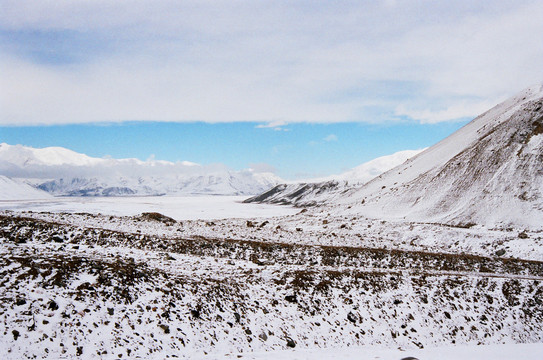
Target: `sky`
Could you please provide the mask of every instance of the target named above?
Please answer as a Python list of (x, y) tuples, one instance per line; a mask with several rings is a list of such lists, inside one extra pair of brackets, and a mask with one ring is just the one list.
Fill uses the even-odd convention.
[(224, 164), (239, 170), (255, 164), (272, 169), (285, 179), (305, 178), (341, 172), (376, 157), (399, 151), (429, 146), (456, 130), (469, 120), (522, 89), (543, 80), (543, 1), (328, 1), (120, 1), (110, 0), (52, 1), (0, 0), (0, 142), (38, 147), (59, 145), (93, 156), (131, 157)]

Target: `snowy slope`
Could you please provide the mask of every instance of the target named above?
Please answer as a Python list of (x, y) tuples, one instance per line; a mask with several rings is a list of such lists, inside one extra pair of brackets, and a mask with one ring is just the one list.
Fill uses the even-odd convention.
[(330, 190), (324, 193), (311, 184), (299, 187), (282, 185), (248, 200), (253, 201), (290, 204), (301, 206), (316, 205), (328, 205), (324, 211), (340, 214), (357, 214), (375, 218), (404, 219), (413, 221), (440, 222), (457, 225), (469, 225), (473, 223), (499, 227), (518, 226), (541, 229), (543, 224), (543, 84), (531, 87), (486, 112), (447, 138), (362, 186), (346, 186), (339, 183), (326, 183)]
[(278, 185), (264, 193), (246, 200), (247, 203), (258, 202), (263, 202), (281, 204), (290, 204), (298, 206), (313, 206), (328, 200), (332, 197), (357, 185), (361, 185), (369, 181), (379, 175), (402, 163), (424, 150), (408, 150), (400, 151), (390, 155), (379, 157), (358, 166), (344, 173), (323, 178), (311, 179), (306, 181), (283, 184)]
[(23, 200), (46, 199), (51, 198), (51, 195), (43, 191), (34, 188), (29, 185), (7, 177), (0, 175), (0, 200)]
[(410, 158), (427, 149), (420, 149), (418, 150), (407, 150), (399, 151), (390, 155), (382, 156), (366, 162), (343, 173), (320, 178), (311, 179), (302, 181), (298, 181), (295, 183), (319, 183), (333, 181), (345, 181), (352, 185), (359, 184), (363, 184), (391, 169), (403, 163)]
[[(232, 222), (228, 237), (190, 236), (195, 222), (176, 222), (153, 213), (146, 216), (116, 217), (102, 215), (34, 213), (0, 214), (0, 279), (0, 322), (5, 329), (0, 341), (0, 355), (4, 359), (40, 358), (131, 358), (154, 359), (177, 358), (251, 358), (251, 353), (291, 349), (312, 351), (333, 347), (374, 346), (406, 350), (405, 357), (426, 355), (416, 350), (449, 345), (534, 343), (543, 341), (543, 304), (538, 300), (543, 290), (542, 262), (475, 256), (468, 253), (448, 254), (360, 247), (309, 246), (302, 243), (283, 244), (284, 229), (290, 221), (316, 220), (306, 215), (272, 219), (282, 223), (279, 228), (266, 221), (256, 226), (243, 226)], [(201, 221), (202, 227), (224, 231), (224, 224)], [(255, 240), (244, 236), (244, 228), (254, 231)], [(268, 227), (273, 238), (263, 238), (262, 233)]]
[(86, 155), (78, 153), (62, 147), (48, 147), (39, 149), (20, 145), (11, 145), (4, 143), (0, 143), (0, 157), (1, 161), (6, 162), (18, 167), (26, 167), (39, 165), (43, 166), (60, 165), (74, 165), (78, 166), (93, 165), (106, 161), (106, 159), (93, 158)]
[(414, 220), (467, 224), (474, 223), (492, 226), (520, 226), (543, 228), (543, 85), (538, 85), (527, 89), (483, 114), (452, 135), (401, 165), (378, 177), (361, 188), (351, 190), (334, 201), (347, 213), (354, 212), (374, 217), (403, 218)]
[(135, 159), (94, 158), (59, 147), (37, 149), (20, 145), (10, 145), (4, 143), (0, 145), (0, 173), (15, 178), (23, 179), (34, 186), (55, 195), (70, 196), (112, 196), (135, 195), (192, 195), (196, 194), (221, 195), (250, 195), (260, 193), (282, 181), (272, 173), (256, 172), (250, 169), (236, 171), (221, 165), (210, 165), (204, 166), (186, 161), (173, 163), (168, 161), (152, 160), (143, 161)]
[[(364, 191), (369, 193), (374, 192), (383, 186), (391, 186), (396, 182), (400, 182), (405, 183), (415, 179), (422, 174), (430, 170), (441, 166), (485, 136), (491, 133), (501, 124), (508, 121), (516, 112), (525, 113), (531, 109), (524, 109), (526, 104), (540, 100), (543, 96), (543, 85), (540, 84), (526, 89), (515, 96), (505, 101), (479, 116), (462, 128), (450, 136), (418, 155), (414, 157), (401, 166), (384, 174), (366, 186)], [(536, 106), (533, 110), (537, 109), (536, 114), (541, 114), (541, 109)], [(526, 121), (530, 121), (529, 117)]]

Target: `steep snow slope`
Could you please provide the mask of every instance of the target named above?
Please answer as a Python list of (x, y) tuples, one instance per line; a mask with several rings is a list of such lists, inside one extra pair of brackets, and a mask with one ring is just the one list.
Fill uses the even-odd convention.
[(410, 158), (425, 150), (426, 149), (421, 149), (417, 150), (407, 150), (399, 151), (390, 155), (382, 156), (369, 161), (340, 174), (332, 175), (324, 177), (292, 182), (293, 184), (308, 183), (321, 183), (333, 181), (345, 181), (352, 185), (359, 184), (363, 184), (369, 181), (387, 171), (403, 163)]
[(156, 195), (173, 194), (178, 195), (201, 194), (232, 195), (252, 195), (266, 190), (280, 182), (280, 178), (270, 173), (259, 173), (250, 169), (235, 171), (220, 165), (203, 166), (186, 161), (173, 163), (167, 161), (153, 160), (143, 161), (136, 159), (95, 158), (58, 147), (37, 149), (20, 145), (10, 145), (4, 143), (0, 145), (0, 174), (23, 179), (28, 183), (55, 195), (72, 196), (111, 196), (134, 195)]
[(543, 228), (543, 86), (539, 85), (527, 89), (483, 114), (449, 137), (399, 166), (382, 175), (360, 188), (350, 190), (334, 201), (347, 213), (357, 213), (376, 217), (405, 218), (413, 220), (468, 224), (475, 223), (491, 226), (507, 226), (511, 225)]
[(43, 191), (34, 188), (24, 183), (12, 179), (5, 176), (0, 175), (0, 200), (21, 200), (46, 199), (51, 198), (51, 195)]

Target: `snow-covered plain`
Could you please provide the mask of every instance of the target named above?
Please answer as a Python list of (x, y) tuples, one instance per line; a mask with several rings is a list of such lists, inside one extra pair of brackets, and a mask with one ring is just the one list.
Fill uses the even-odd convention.
[(147, 197), (59, 197), (42, 200), (22, 200), (0, 201), (0, 210), (58, 212), (76, 213), (81, 212), (122, 216), (131, 216), (146, 212), (158, 212), (178, 220), (185, 220), (235, 218), (249, 218), (270, 217), (294, 214), (300, 210), (292, 207), (263, 204), (243, 204), (242, 201), (247, 198), (243, 196), (151, 196)]

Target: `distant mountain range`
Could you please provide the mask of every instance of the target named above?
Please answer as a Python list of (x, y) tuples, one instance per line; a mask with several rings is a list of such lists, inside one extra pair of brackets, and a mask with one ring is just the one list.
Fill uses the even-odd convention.
[(221, 165), (209, 165), (205, 166), (185, 161), (176, 163), (158, 160), (143, 161), (136, 159), (95, 158), (60, 147), (51, 147), (39, 149), (20, 145), (10, 145), (4, 143), (0, 145), (0, 174), (11, 177), (13, 182), (30, 184), (36, 188), (57, 196), (115, 196), (138, 195), (198, 195), (202, 194), (217, 195), (250, 195), (265, 191), (283, 180), (273, 174), (257, 172), (250, 169), (238, 171), (233, 170)]
[(529, 88), (484, 113), (444, 140), (363, 185), (330, 181), (317, 184), (282, 184), (246, 201), (286, 204), (301, 206), (324, 206), (324, 211), (332, 211), (336, 214), (356, 214), (370, 217), (431, 222), (441, 222), (465, 226), (480, 224), (491, 226), (505, 226), (510, 225), (543, 228), (543, 84)]
[[(11, 187), (18, 187), (11, 194), (20, 194), (21, 199), (43, 197), (44, 193), (34, 191), (37, 189), (56, 196), (140, 196), (163, 195), (254, 195), (267, 190), (285, 181), (271, 173), (259, 172), (249, 169), (238, 171), (230, 169), (223, 165), (201, 165), (186, 161), (173, 163), (168, 161), (154, 160), (143, 161), (134, 159), (95, 158), (60, 147), (35, 148), (19, 145), (11, 145), (3, 143), (0, 146), (0, 174), (4, 175), (5, 181), (3, 195), (0, 199), (18, 198), (14, 195), (8, 196), (8, 178)], [(328, 177), (344, 183), (363, 183), (402, 162), (421, 150), (406, 150), (387, 156), (381, 157), (361, 165), (345, 173)], [(22, 195), (22, 189), (32, 189), (26, 196)], [(324, 179), (316, 179), (312, 182), (318, 182)], [(27, 184), (32, 185), (35, 189), (30, 188)]]

